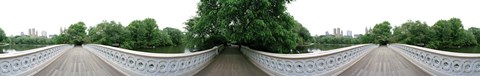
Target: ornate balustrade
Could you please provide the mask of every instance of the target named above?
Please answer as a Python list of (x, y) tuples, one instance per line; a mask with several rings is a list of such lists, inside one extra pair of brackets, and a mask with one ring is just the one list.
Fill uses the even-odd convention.
[(411, 45), (401, 44), (391, 44), (387, 47), (393, 48), (398, 52), (409, 60), (413, 63), (421, 68), (425, 71), (431, 73), (429, 74), (444, 76), (476, 76), (480, 75), (480, 54), (479, 54), (457, 53), (437, 50), (426, 48)]
[(38, 48), (14, 53), (0, 54), (0, 76), (23, 76), (30, 75), (30, 76), (36, 73), (45, 67), (53, 61), (60, 56), (68, 49), (73, 48), (73, 45), (62, 44), (60, 45), (55, 45)]
[(181, 54), (171, 54), (151, 53), (134, 51), (125, 49), (112, 47), (103, 45), (93, 44), (83, 45), (83, 47), (88, 49), (99, 57), (106, 62), (114, 67), (114, 68), (127, 75), (136, 76), (179, 76), (192, 75), (199, 71), (208, 65), (215, 56), (219, 54), (218, 51), (222, 50), (223, 46), (216, 46), (210, 49), (205, 50), (197, 52)]
[(251, 49), (247, 47), (242, 47), (242, 51), (249, 59), (253, 63), (258, 67), (271, 75), (278, 76), (299, 76), (297, 75), (306, 76), (329, 76), (336, 75), (342, 72), (359, 60), (368, 53), (372, 49), (378, 47), (377, 45), (369, 44), (361, 44), (363, 45), (358, 45), (337, 49), (321, 52), (310, 53), (300, 54), (281, 54), (264, 52)]

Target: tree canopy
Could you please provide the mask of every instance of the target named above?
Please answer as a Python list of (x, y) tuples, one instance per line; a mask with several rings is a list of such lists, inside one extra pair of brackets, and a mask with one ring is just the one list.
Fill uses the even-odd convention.
[(4, 30), (0, 28), (0, 42), (2, 42), (7, 39), (7, 38), (4, 31), (2, 31)]
[(287, 53), (292, 49), (294, 49), (297, 44), (298, 33), (294, 30), (297, 26), (293, 17), (289, 15), (286, 11), (285, 3), (290, 3), (293, 0), (224, 0), (201, 0), (199, 4), (197, 14), (198, 16), (191, 19), (186, 22), (188, 31), (191, 32), (189, 37), (195, 37), (191, 39), (201, 39), (198, 41), (205, 41), (212, 37), (216, 37), (221, 40), (224, 38), (226, 42), (227, 41), (234, 44), (245, 45), (258, 50), (263, 50), (272, 52)]
[(81, 22), (80, 22), (70, 25), (66, 33), (66, 37), (68, 38), (68, 42), (72, 44), (79, 45), (84, 43), (84, 39), (86, 36), (86, 31), (85, 33), (86, 28), (85, 23)]
[(375, 25), (373, 29), (372, 34), (375, 40), (375, 43), (377, 43), (381, 45), (385, 45), (385, 44), (389, 43), (389, 39), (391, 35), (391, 31), (390, 31), (392, 27), (391, 27), (389, 22), (385, 21), (381, 23)]

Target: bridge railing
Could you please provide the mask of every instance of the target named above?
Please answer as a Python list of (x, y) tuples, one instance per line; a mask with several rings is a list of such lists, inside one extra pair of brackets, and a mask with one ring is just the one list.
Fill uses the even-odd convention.
[(54, 45), (23, 51), (14, 53), (0, 54), (0, 76), (30, 76), (38, 72), (52, 62), (57, 58), (62, 55), (65, 51), (67, 49), (73, 48), (74, 47), (72, 45), (62, 44), (59, 45)]
[(216, 55), (218, 55), (218, 52), (223, 49), (223, 46), (216, 46), (210, 49), (205, 50), (197, 52), (188, 53), (182, 54), (172, 54), (152, 53), (142, 52), (125, 49), (108, 46), (95, 44), (88, 44), (83, 46), (88, 49), (116, 69), (123, 73), (127, 75), (136, 76), (185, 76), (185, 75), (189, 76), (194, 74), (202, 69), (207, 66)]
[(372, 49), (378, 47), (377, 45), (369, 44), (363, 44), (337, 49), (321, 52), (308, 53), (302, 54), (281, 54), (264, 52), (251, 49), (247, 47), (242, 46), (242, 51), (249, 59), (253, 63), (258, 67), (264, 71), (271, 75), (278, 76), (328, 76), (337, 75), (345, 70), (359, 60), (364, 56)]
[(428, 72), (434, 75), (445, 76), (476, 76), (480, 75), (480, 54), (459, 53), (443, 51), (437, 50), (421, 47), (411, 45), (401, 44), (391, 44), (387, 47), (393, 48), (403, 56), (419, 67), (423, 70)]

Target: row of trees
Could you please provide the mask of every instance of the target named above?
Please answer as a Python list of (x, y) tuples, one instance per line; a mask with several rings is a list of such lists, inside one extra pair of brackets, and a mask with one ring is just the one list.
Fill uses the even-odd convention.
[(121, 23), (113, 21), (104, 21), (88, 29), (88, 33), (86, 32), (87, 28), (83, 22), (79, 22), (71, 25), (66, 31), (53, 39), (57, 43), (64, 43), (77, 44), (77, 45), (85, 43), (96, 43), (106, 45), (119, 46), (123, 48), (131, 49), (144, 48), (152, 48), (160, 46), (164, 46), (179, 45), (183, 43), (184, 33), (177, 29), (168, 27), (161, 30), (159, 29), (157, 24), (155, 20), (151, 18), (147, 18), (143, 20), (136, 20), (132, 21), (129, 25), (125, 27), (121, 25)]
[(244, 45), (254, 49), (280, 53), (288, 53), (297, 46), (309, 41), (311, 38), (308, 30), (299, 23), (290, 15), (286, 11), (285, 3), (290, 3), (293, 0), (228, 0), (224, 1), (218, 0), (202, 0), (198, 6), (197, 16), (190, 19), (184, 24), (188, 25), (185, 30), (188, 30), (187, 36), (188, 36), (194, 47), (204, 49), (221, 44), (231, 43), (232, 44)]
[(393, 36), (391, 39), (392, 42), (396, 42), (409, 44), (416, 45), (425, 46), (431, 48), (439, 49), (444, 48), (457, 48), (467, 46), (471, 46), (478, 45), (478, 39), (475, 38), (480, 36), (478, 33), (480, 33), (477, 28), (473, 27), (468, 30), (465, 30), (462, 23), (460, 19), (456, 18), (452, 18), (448, 20), (440, 20), (436, 22), (433, 26), (428, 26), (424, 21), (423, 23), (419, 21), (409, 21), (405, 23), (402, 24), (402, 26), (396, 27), (392, 30), (394, 31)]
[(404, 23), (400, 26), (395, 26), (397, 27), (392, 28), (389, 22), (386, 21), (375, 25), (373, 29), (367, 32), (369, 33), (356, 38), (335, 36), (315, 36), (313, 40), (317, 43), (328, 44), (347, 44), (370, 43), (375, 43), (384, 45), (388, 43), (402, 43), (414, 45), (425, 46), (431, 48), (437, 49), (448, 48), (457, 48), (467, 46), (474, 46), (480, 44), (480, 28), (472, 27), (467, 30), (465, 30), (462, 23), (460, 19), (456, 18), (452, 18), (448, 20), (439, 20), (432, 26), (427, 25), (425, 22), (418, 21), (414, 21), (410, 20)]

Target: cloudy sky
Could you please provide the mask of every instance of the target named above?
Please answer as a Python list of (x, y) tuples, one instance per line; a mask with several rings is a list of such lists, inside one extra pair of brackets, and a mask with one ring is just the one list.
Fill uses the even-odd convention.
[[(61, 27), (67, 27), (71, 24), (81, 21), (85, 22), (87, 26), (94, 26), (104, 20), (108, 21), (112, 20), (120, 22), (125, 26), (134, 20), (140, 20), (146, 18), (155, 18), (160, 28), (169, 27), (178, 28), (183, 30), (184, 25), (183, 22), (195, 15), (196, 7), (199, 0), (0, 0), (0, 27), (5, 31), (8, 36), (13, 35), (19, 35), (21, 31), (27, 33), (29, 28), (35, 28), (40, 31), (46, 31), (50, 34), (58, 34)], [(460, 18), (463, 22), (465, 28), (474, 27), (480, 27), (480, 5), (478, 1), (472, 0), (298, 0), (287, 5), (289, 13), (297, 20), (310, 30), (313, 35), (324, 35), (326, 30), (332, 33), (333, 29), (337, 27), (343, 30), (352, 30), (354, 34), (360, 34), (364, 33), (365, 27), (372, 27), (377, 23), (384, 21), (389, 21), (392, 25), (397, 26), (408, 20), (419, 20), (427, 22), (427, 24), (432, 25), (438, 20), (443, 19), (449, 19), (453, 17)]]

